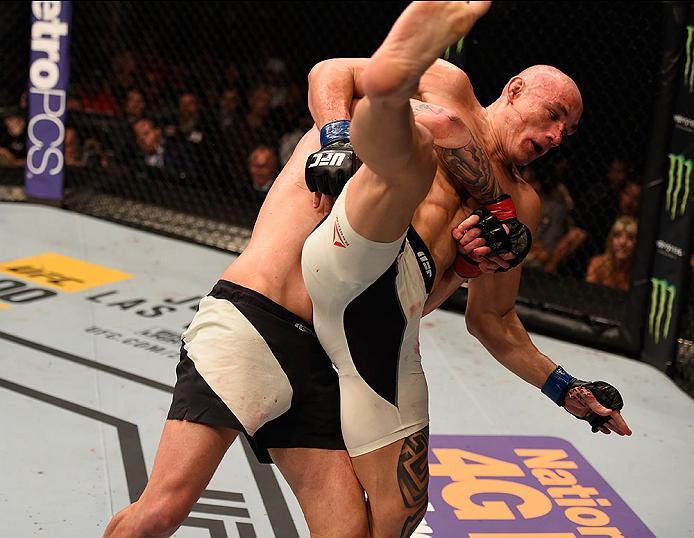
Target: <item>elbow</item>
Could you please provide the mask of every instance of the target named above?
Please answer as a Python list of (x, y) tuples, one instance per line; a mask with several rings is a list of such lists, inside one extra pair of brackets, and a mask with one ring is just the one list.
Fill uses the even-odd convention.
[(327, 59), (319, 62), (314, 65), (309, 72), (308, 77), (309, 84), (310, 84), (320, 78), (325, 72), (328, 69), (335, 63), (336, 59)]
[(321, 70), (323, 69), (323, 65), (321, 65), (325, 63), (325, 59), (324, 61), (319, 62), (312, 67), (308, 74), (308, 79), (309, 85), (317, 79), (319, 75)]
[(465, 318), (466, 323), (466, 327), (469, 333), (476, 338), (482, 342), (484, 329), (484, 324), (480, 318), (470, 313), (466, 313)]
[(484, 345), (485, 343), (497, 338), (501, 335), (505, 333), (508, 328), (508, 324), (516, 313), (513, 310), (502, 315), (495, 312), (485, 312), (478, 314), (471, 312), (466, 312), (465, 318), (467, 331)]

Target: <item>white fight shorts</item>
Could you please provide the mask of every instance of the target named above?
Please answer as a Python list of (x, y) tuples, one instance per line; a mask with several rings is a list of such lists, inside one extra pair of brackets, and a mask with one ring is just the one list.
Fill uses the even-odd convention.
[(406, 437), (428, 425), (428, 393), (419, 350), (419, 324), (424, 304), (435, 278), (435, 267), (428, 249), (412, 227), (396, 241), (388, 243), (370, 241), (357, 234), (349, 224), (345, 210), (345, 198), (349, 185), (348, 181), (329, 215), (308, 238), (304, 246), (302, 257), (303, 276), (314, 306), (314, 327), (322, 345), (339, 373), (341, 426), (346, 447), (351, 457), (367, 453)]

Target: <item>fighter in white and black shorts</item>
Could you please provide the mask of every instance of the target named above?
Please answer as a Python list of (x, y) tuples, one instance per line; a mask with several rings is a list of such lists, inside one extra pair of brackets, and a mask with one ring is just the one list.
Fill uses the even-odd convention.
[(259, 293), (231, 282), (220, 280), (208, 295), (201, 300), (198, 311), (184, 334), (173, 399), (168, 418), (239, 430), (246, 435), (260, 463), (272, 463), (267, 448), (289, 448), (293, 447), (339, 449), (345, 448), (340, 429), (338, 377), (310, 325), (299, 317)]
[(348, 181), (327, 219), (322, 222), (306, 241), (302, 258), (304, 280), (314, 305), (314, 324), (326, 351), (339, 371), (342, 431), (349, 455), (355, 457), (377, 449), (417, 432), (428, 425), (428, 393), (419, 350), (419, 323), (424, 305), (435, 279), (435, 266), (427, 247), (412, 226), (396, 241), (388, 243), (370, 241), (356, 233), (349, 224), (345, 209), (345, 198), (350, 186)]

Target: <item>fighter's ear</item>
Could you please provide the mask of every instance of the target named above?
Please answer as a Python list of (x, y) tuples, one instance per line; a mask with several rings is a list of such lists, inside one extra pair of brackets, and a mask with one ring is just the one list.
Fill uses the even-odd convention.
[(515, 101), (522, 93), (525, 89), (526, 85), (524, 80), (520, 77), (516, 76), (511, 79), (507, 85), (506, 94), (507, 99), (511, 102)]

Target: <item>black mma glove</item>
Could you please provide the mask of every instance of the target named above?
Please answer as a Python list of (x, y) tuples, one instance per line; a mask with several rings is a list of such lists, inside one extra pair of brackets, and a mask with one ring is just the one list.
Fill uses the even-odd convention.
[[(491, 249), (491, 255), (499, 255), (511, 252), (516, 257), (506, 261), (510, 264), (508, 268), (499, 268), (497, 272), (505, 272), (521, 263), (527, 255), (532, 245), (532, 236), (530, 230), (522, 223), (518, 221), (515, 206), (509, 194), (504, 194), (494, 199), (482, 202), (480, 207), (472, 213), (479, 216), (480, 220), (476, 227), (480, 228), (481, 232), (480, 237), (484, 238), (487, 244)], [(508, 234), (503, 227), (504, 223), (508, 228)]]
[[(480, 235), (491, 249), (489, 256), (499, 255), (511, 252), (516, 257), (506, 261), (510, 264), (508, 268), (499, 267), (496, 272), (505, 272), (521, 263), (530, 250), (532, 239), (530, 230), (517, 219), (515, 206), (509, 195), (503, 194), (497, 198), (483, 202), (472, 214), (479, 216), (479, 222), (475, 227), (480, 229)], [(477, 262), (464, 254), (458, 253), (454, 265), (455, 273), (464, 278), (473, 278), (482, 274)], [(508, 228), (508, 234), (504, 228), (504, 223)]]
[(305, 181), (310, 191), (333, 196), (339, 195), (343, 187), (356, 171), (359, 163), (349, 140), (349, 132), (350, 120), (340, 120), (331, 122), (322, 127), (320, 135), (321, 149), (310, 155), (307, 161), (305, 171)]
[[(587, 382), (576, 379), (559, 366), (551, 373), (541, 390), (546, 395), (558, 405), (566, 408), (566, 399), (572, 397), (574, 392), (582, 388), (591, 392), (598, 402), (607, 408), (619, 411), (623, 408), (623, 400), (617, 389), (608, 383), (601, 381)], [(610, 420), (611, 416), (602, 416), (590, 410), (583, 416), (576, 415), (567, 409), (572, 414), (578, 418), (589, 422), (593, 433), (597, 433), (600, 427)]]

